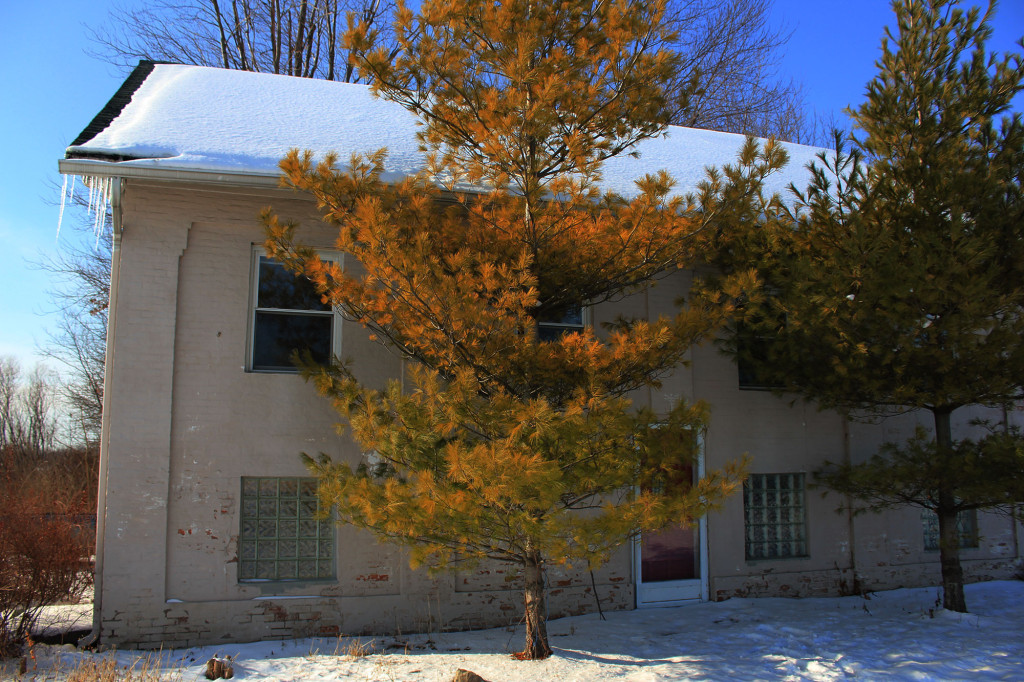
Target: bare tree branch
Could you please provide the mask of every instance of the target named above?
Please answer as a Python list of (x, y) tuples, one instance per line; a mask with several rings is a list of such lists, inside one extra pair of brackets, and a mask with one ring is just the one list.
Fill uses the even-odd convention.
[[(77, 222), (72, 211), (65, 212), (65, 223), (71, 222), (72, 229), (86, 238), (82, 240), (61, 239), (59, 254), (42, 258), (33, 264), (51, 275), (52, 287), (48, 292), (58, 314), (58, 322), (41, 351), (42, 355), (56, 361), (62, 369), (58, 393), (69, 410), (71, 437), (89, 446), (98, 442), (102, 407), (111, 262), (110, 215), (104, 216), (102, 238), (93, 237), (94, 219), (85, 217), (86, 199), (85, 193), (77, 193), (72, 203), (79, 210)], [(54, 193), (59, 195), (60, 187), (54, 187)]]
[(17, 458), (23, 461), (40, 458), (54, 449), (57, 433), (56, 402), (57, 386), (51, 372), (41, 365), (36, 365), (24, 379), (19, 363), (12, 358), (0, 357), (0, 452), (11, 452)]
[[(772, 0), (677, 0), (669, 5), (673, 13), (671, 20), (678, 37), (674, 47), (684, 60), (686, 78), (697, 84), (696, 95), (678, 103), (672, 122), (679, 125), (781, 139), (801, 143), (813, 142), (820, 137), (812, 117), (808, 116), (799, 85), (777, 75), (780, 56), (789, 34), (768, 24)], [(677, 92), (688, 92), (687, 83), (680, 82)]]
[(118, 66), (130, 69), (141, 59), (237, 69), (360, 83), (364, 78), (350, 63), (342, 39), (350, 15), (369, 22), (381, 22), (377, 29), (386, 35), (389, 28), (382, 23), (392, 14), (394, 2), (376, 0), (231, 0), (230, 7), (221, 7), (219, 0), (154, 0), (141, 7), (118, 7), (111, 11), (105, 25), (89, 28), (95, 48), (91, 54)]

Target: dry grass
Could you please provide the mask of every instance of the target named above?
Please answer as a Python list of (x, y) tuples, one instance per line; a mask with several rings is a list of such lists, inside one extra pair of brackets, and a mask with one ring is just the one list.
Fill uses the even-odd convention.
[(363, 657), (375, 653), (374, 640), (364, 641), (357, 639), (344, 640), (340, 637), (334, 653), (335, 656), (346, 656), (354, 658)]
[(82, 659), (76, 666), (67, 672), (66, 681), (71, 682), (150, 682), (173, 680), (181, 680), (182, 670), (166, 670), (163, 657), (156, 654), (138, 658), (128, 665), (118, 665), (116, 658), (112, 656), (99, 659), (89, 658)]
[(35, 648), (30, 647), (24, 657), (19, 660), (9, 661), (0, 668), (0, 679), (18, 679), (36, 682), (179, 682), (184, 679), (184, 665), (163, 652), (136, 655), (127, 661), (124, 656), (119, 657), (113, 651), (102, 654), (73, 655), (69, 658), (62, 658), (60, 654), (48, 656), (40, 653), (40, 660), (36, 661)]

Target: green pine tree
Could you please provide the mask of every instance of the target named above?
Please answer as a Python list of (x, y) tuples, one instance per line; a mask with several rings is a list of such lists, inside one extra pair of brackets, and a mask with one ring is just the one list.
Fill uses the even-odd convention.
[(932, 436), (887, 448), (865, 464), (827, 468), (820, 475), (829, 486), (855, 496), (872, 508), (914, 503), (938, 513), (945, 608), (965, 611), (956, 519), (959, 511), (1004, 505), (1024, 497), (1024, 460), (1020, 443), (1013, 433), (994, 434), (976, 441), (953, 441), (950, 423), (955, 410), (968, 405), (1003, 406), (1021, 398), (1024, 373), (1024, 129), (1020, 114), (1006, 115), (1022, 85), (1024, 66), (1019, 55), (991, 55), (984, 50), (994, 9), (961, 11), (956, 0), (899, 0), (893, 3), (898, 27), (883, 40), (877, 75), (868, 85), (866, 102), (850, 113), (856, 126), (847, 153), (838, 135), (835, 154), (823, 155), (808, 189), (798, 192), (795, 211), (775, 209), (720, 235), (718, 265), (725, 271), (756, 266), (764, 286), (751, 294), (746, 314), (725, 346), (767, 386), (778, 387), (855, 416), (928, 409), (935, 419)]

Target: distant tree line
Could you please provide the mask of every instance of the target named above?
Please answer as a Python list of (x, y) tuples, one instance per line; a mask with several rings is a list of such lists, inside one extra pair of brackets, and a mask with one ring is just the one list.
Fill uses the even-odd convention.
[(56, 401), (58, 388), (51, 373), (39, 364), (26, 376), (17, 361), (7, 357), (0, 357), (0, 451), (12, 451), (21, 456), (36, 456), (53, 449), (57, 441)]

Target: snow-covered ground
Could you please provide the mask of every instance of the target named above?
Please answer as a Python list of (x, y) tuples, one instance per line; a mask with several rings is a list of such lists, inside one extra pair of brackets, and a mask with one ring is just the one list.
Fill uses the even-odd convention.
[[(167, 680), (202, 680), (206, 661), (213, 656), (231, 657), (237, 680), (311, 680), (450, 681), (458, 668), (470, 669), (492, 682), (577, 682), (687, 680), (834, 680), (852, 678), (867, 680), (1024, 680), (1024, 581), (1000, 581), (967, 586), (968, 614), (946, 612), (937, 607), (939, 592), (934, 588), (896, 590), (859, 597), (804, 599), (737, 599), (677, 608), (608, 613), (605, 622), (595, 615), (555, 620), (548, 625), (554, 656), (542, 662), (518, 662), (509, 654), (522, 646), (523, 629), (498, 629), (465, 633), (435, 633), (398, 638), (316, 639), (265, 642), (162, 652), (158, 665)], [(29, 679), (62, 679), (54, 670), (68, 671), (76, 665), (115, 654), (83, 654), (69, 647), (36, 647), (35, 671), (29, 666)], [(142, 667), (140, 652), (116, 652), (118, 666)], [(366, 655), (351, 655), (360, 648)]]

